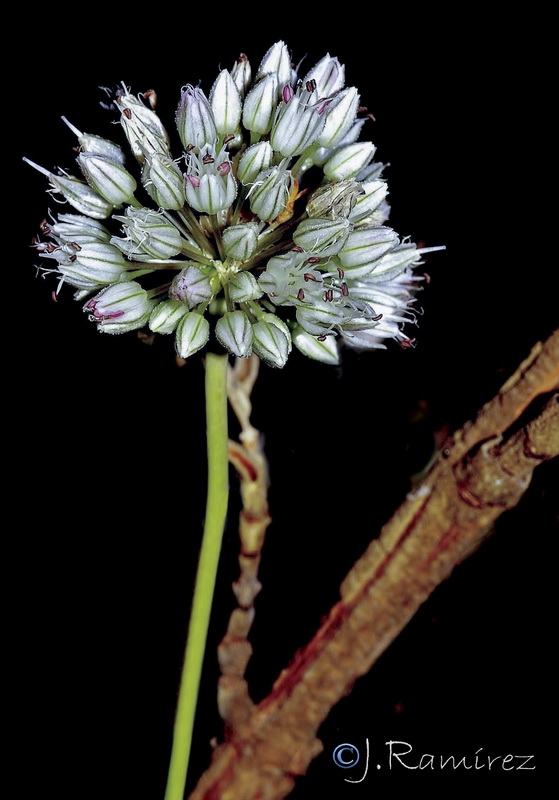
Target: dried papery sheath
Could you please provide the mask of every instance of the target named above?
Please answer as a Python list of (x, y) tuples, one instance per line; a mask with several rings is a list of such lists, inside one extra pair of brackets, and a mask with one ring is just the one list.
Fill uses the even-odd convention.
[[(154, 108), (154, 90), (134, 95), (124, 82), (113, 97), (122, 142), (84, 132), (63, 118), (78, 140), (78, 166), (86, 180), (59, 170), (51, 171), (25, 160), (49, 179), (50, 189), (76, 210), (42, 221), (32, 245), (43, 265), (40, 271), (57, 275), (57, 293), (66, 284), (75, 287), (100, 331), (116, 333), (149, 325), (153, 333), (174, 335), (176, 351), (184, 359), (203, 349), (210, 338), (214, 345), (243, 358), (253, 352), (275, 367), (283, 367), (291, 351), (292, 337), (299, 353), (328, 365), (340, 362), (339, 344), (360, 349), (383, 349), (388, 338), (404, 343), (409, 339), (403, 328), (418, 323), (412, 307), (422, 276), (415, 273), (426, 253), (441, 248), (421, 247), (400, 238), (389, 225), (388, 185), (382, 176), (385, 165), (374, 161), (375, 145), (364, 137), (372, 125), (360, 104), (369, 87), (345, 87), (345, 66), (328, 53), (299, 76), (286, 43), (279, 40), (264, 54), (254, 75), (247, 55), (241, 54), (230, 71), (222, 68), (208, 88), (187, 84), (177, 91), (176, 125), (183, 148), (171, 153), (170, 138)], [(133, 157), (126, 159), (126, 138)]]

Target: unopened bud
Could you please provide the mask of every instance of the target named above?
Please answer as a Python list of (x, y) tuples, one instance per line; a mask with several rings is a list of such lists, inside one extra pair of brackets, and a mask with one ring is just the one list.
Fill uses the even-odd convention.
[(262, 135), (267, 133), (271, 130), (274, 114), (278, 100), (278, 80), (275, 72), (264, 76), (251, 90), (244, 101), (243, 112), (243, 126), (250, 131)]
[(264, 313), (253, 327), (253, 346), (254, 352), (268, 364), (273, 367), (282, 368), (285, 364), (292, 348), (291, 335), (286, 324), (272, 313)]
[(218, 320), (215, 330), (217, 339), (229, 352), (238, 357), (242, 358), (250, 356), (252, 352), (253, 334), (252, 327), (248, 318), (244, 311), (240, 311), (228, 312)]
[(376, 149), (374, 145), (370, 142), (358, 142), (337, 149), (324, 165), (324, 173), (327, 178), (332, 181), (336, 181), (354, 177), (366, 166), (373, 157)]
[(181, 96), (181, 100), (176, 115), (176, 122), (181, 142), (185, 148), (192, 146), (199, 149), (206, 144), (213, 146), (218, 138), (215, 120), (213, 114), (212, 109), (202, 89), (187, 85)]
[(241, 303), (260, 298), (263, 293), (259, 286), (257, 281), (253, 275), (247, 271), (242, 271), (236, 275), (234, 279), (228, 284), (229, 288), (229, 295), (232, 302)]
[(154, 332), (164, 334), (169, 334), (173, 333), (184, 315), (188, 313), (188, 308), (185, 303), (174, 299), (170, 299), (156, 305), (151, 314), (149, 320), (149, 327)]
[(316, 90), (319, 98), (323, 98), (328, 97), (343, 88), (345, 80), (345, 67), (341, 65), (338, 59), (327, 54), (308, 72), (303, 81), (304, 84), (312, 80), (316, 82)]
[(386, 182), (382, 180), (372, 180), (361, 184), (364, 193), (359, 197), (349, 217), (354, 223), (364, 219), (372, 214), (385, 199), (388, 191)]
[(94, 153), (83, 152), (79, 155), (77, 161), (89, 185), (114, 207), (120, 208), (124, 202), (129, 203), (133, 201), (137, 184), (134, 178), (122, 165), (112, 161), (105, 157)]
[(398, 235), (389, 227), (374, 227), (355, 230), (350, 234), (343, 248), (337, 255), (343, 269), (347, 273), (353, 278), (362, 277), (374, 271), (376, 261), (395, 247), (398, 243)]
[(285, 208), (293, 186), (291, 172), (285, 169), (286, 161), (282, 164), (262, 173), (254, 185), (254, 190), (250, 197), (250, 208), (262, 221), (274, 220)]
[(299, 224), (293, 235), (293, 239), (296, 245), (307, 251), (316, 253), (323, 257), (334, 255), (340, 251), (344, 245), (353, 226), (349, 221), (343, 218), (329, 219), (312, 218), (303, 221)]
[(253, 183), (261, 172), (269, 168), (273, 154), (273, 150), (268, 141), (262, 141), (251, 146), (244, 152), (239, 161), (237, 171), (237, 176), (241, 182), (245, 185)]
[(255, 251), (258, 243), (258, 223), (247, 223), (231, 226), (225, 229), (222, 234), (222, 240), (226, 255), (235, 260), (243, 262), (248, 260)]
[(185, 203), (185, 190), (183, 174), (170, 156), (155, 153), (146, 159), (143, 170), (142, 181), (145, 188), (154, 201), (162, 208), (167, 210), (172, 209), (177, 210), (182, 209)]
[(284, 99), (276, 111), (271, 131), (270, 140), (273, 149), (285, 157), (290, 157), (301, 154), (307, 147), (317, 139), (325, 124), (325, 115), (322, 106), (308, 105), (305, 97), (309, 95), (305, 92), (303, 97), (295, 96), (290, 96), (291, 92), (284, 89)]
[(336, 147), (343, 139), (353, 125), (359, 104), (359, 95), (355, 87), (351, 87), (339, 92), (332, 100), (324, 112), (325, 120), (324, 126), (317, 140), (320, 145), (324, 147), (331, 148)]
[(284, 86), (291, 83), (292, 74), (291, 61), (287, 47), (283, 41), (277, 41), (265, 54), (260, 64), (256, 77), (256, 81), (264, 79), (267, 74), (272, 73), (277, 77), (280, 93)]
[(193, 263), (184, 269), (176, 276), (171, 285), (169, 292), (170, 297), (187, 303), (191, 307), (193, 307), (210, 300), (214, 292), (213, 291), (210, 278), (200, 267)]
[(222, 135), (233, 133), (237, 130), (240, 121), (242, 104), (238, 89), (233, 79), (227, 70), (222, 70), (214, 83), (210, 93), (209, 100), (212, 109), (216, 127), (218, 133)]
[(192, 355), (205, 346), (209, 338), (210, 330), (209, 323), (205, 317), (195, 311), (191, 311), (184, 315), (180, 321), (177, 328), (175, 342), (176, 351), (179, 356), (183, 358), (187, 358)]

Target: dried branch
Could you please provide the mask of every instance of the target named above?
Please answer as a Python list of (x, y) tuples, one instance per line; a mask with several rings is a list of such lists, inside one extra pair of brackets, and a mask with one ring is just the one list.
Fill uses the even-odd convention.
[(268, 512), (268, 469), (260, 435), (250, 422), (251, 406), (250, 396), (258, 373), (259, 360), (256, 355), (248, 359), (237, 359), (234, 368), (229, 370), (228, 383), (228, 397), (241, 426), (240, 438), (242, 445), (229, 440), (229, 459), (237, 471), (240, 481), (242, 504), (239, 523), (239, 532), (241, 548), (239, 558), (240, 576), (232, 587), (239, 606), (231, 614), (226, 634), (218, 649), (218, 658), (222, 673), (218, 685), (218, 705), (220, 713), (227, 726), (227, 732), (230, 737), (248, 720), (255, 708), (249, 696), (247, 683), (244, 677), (245, 671), (253, 649), (247, 639), (254, 617), (254, 601), (261, 588), (258, 573), (266, 530), (271, 521)]
[(437, 585), (470, 553), (503, 510), (514, 507), (527, 487), (534, 467), (559, 453), (559, 395), (553, 395), (541, 413), (505, 441), (503, 435), (538, 395), (556, 390), (559, 385), (559, 330), (543, 344), (538, 344), (493, 400), (485, 405), (474, 420), (458, 431), (422, 482), (409, 495), (341, 584), (341, 600), (334, 606), (314, 637), (277, 679), (269, 696), (254, 708), (232, 737), (215, 750), (212, 763), (193, 792), (190, 800), (279, 800), (291, 792), (296, 776), (304, 774), (310, 762), (323, 748), (315, 733), (335, 703), (350, 691), (355, 679), (364, 674), (398, 634)]

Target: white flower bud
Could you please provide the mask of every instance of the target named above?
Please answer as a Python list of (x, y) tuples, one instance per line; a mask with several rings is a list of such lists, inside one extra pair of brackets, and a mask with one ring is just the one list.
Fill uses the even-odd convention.
[(179, 273), (172, 282), (169, 292), (169, 296), (174, 299), (187, 303), (191, 308), (208, 301), (212, 298), (213, 293), (210, 277), (197, 265), (193, 262)]
[(98, 221), (86, 216), (69, 214), (59, 214), (57, 222), (49, 227), (51, 232), (62, 241), (66, 243), (74, 243), (82, 245), (89, 242), (99, 241), (108, 243), (110, 239), (110, 232)]
[(258, 224), (253, 222), (231, 226), (225, 229), (222, 234), (222, 240), (226, 255), (235, 260), (243, 262), (248, 260), (255, 251), (258, 243)]
[(333, 154), (324, 165), (324, 173), (327, 178), (332, 181), (336, 181), (354, 177), (366, 166), (373, 157), (376, 149), (374, 145), (370, 142), (360, 142), (344, 146), (337, 150)]
[(188, 308), (185, 303), (174, 299), (170, 299), (156, 305), (151, 314), (149, 320), (149, 327), (154, 332), (162, 334), (169, 334), (173, 333), (183, 316), (188, 313)]
[(231, 75), (241, 98), (244, 99), (246, 92), (250, 85), (251, 81), (251, 67), (247, 56), (243, 53), (241, 53), (231, 71)]
[(326, 364), (333, 365), (338, 365), (340, 362), (338, 345), (335, 336), (331, 335), (324, 337), (316, 338), (305, 331), (298, 325), (296, 330), (292, 335), (293, 342), (298, 349), (306, 356)]
[(89, 319), (98, 323), (98, 330), (115, 334), (122, 333), (142, 327), (147, 323), (154, 305), (154, 301), (149, 300), (147, 293), (138, 282), (123, 282), (113, 284), (102, 291), (86, 303), (83, 310), (88, 313)]
[(348, 277), (354, 278), (361, 277), (370, 273), (375, 269), (375, 262), (395, 247), (398, 243), (398, 236), (393, 230), (387, 227), (375, 227), (355, 230), (350, 234), (345, 245), (337, 257)]
[(38, 171), (47, 176), (53, 189), (61, 193), (70, 204), (79, 212), (95, 219), (106, 219), (111, 213), (114, 207), (86, 183), (75, 178), (66, 175), (57, 176), (24, 156), (23, 160)]
[(113, 283), (119, 280), (126, 271), (127, 265), (122, 255), (116, 247), (104, 242), (90, 242), (81, 246), (79, 250), (72, 254), (65, 263), (60, 263), (60, 271), (65, 277), (67, 281), (78, 288), (93, 288), (100, 285)]
[(324, 335), (335, 327), (342, 325), (346, 318), (346, 314), (343, 308), (331, 302), (321, 301), (316, 301), (311, 305), (304, 305), (297, 308), (296, 315), (297, 321), (305, 331), (313, 335), (318, 336)]
[(344, 245), (353, 226), (348, 220), (343, 218), (329, 219), (312, 218), (303, 221), (299, 224), (293, 235), (293, 239), (296, 245), (302, 248), (306, 251), (316, 253), (323, 257), (334, 255), (340, 251)]
[(336, 58), (326, 54), (307, 74), (303, 80), (303, 84), (315, 80), (318, 97), (322, 98), (329, 97), (343, 88), (345, 81), (345, 68)]
[(305, 88), (300, 96), (293, 95), (291, 86), (284, 87), (283, 99), (276, 112), (271, 130), (270, 141), (273, 149), (285, 157), (290, 157), (301, 154), (310, 144), (316, 140), (325, 124), (324, 104), (309, 105), (309, 93)]
[(292, 348), (291, 336), (287, 325), (272, 313), (264, 313), (253, 327), (253, 348), (255, 353), (270, 366), (281, 368), (285, 365)]
[(177, 228), (156, 212), (146, 208), (135, 208), (128, 206), (125, 216), (114, 215), (114, 218), (124, 223), (124, 230), (129, 238), (137, 247), (140, 251), (155, 259), (168, 259), (180, 253), (182, 249), (182, 241), (181, 236)]
[(176, 115), (176, 123), (181, 141), (185, 149), (192, 145), (196, 148), (202, 148), (205, 144), (214, 145), (218, 137), (215, 121), (211, 107), (202, 89), (187, 85), (181, 96), (181, 100)]
[(228, 312), (218, 320), (215, 330), (216, 336), (218, 340), (229, 352), (238, 357), (242, 358), (250, 356), (252, 352), (253, 333), (251, 324), (246, 314), (242, 311), (235, 311), (233, 312)]
[(169, 137), (157, 114), (152, 110), (148, 108), (137, 98), (126, 90), (117, 97), (116, 102), (121, 114), (121, 123), (135, 158), (143, 164), (147, 154), (158, 153), (169, 156)]
[(75, 134), (78, 138), (79, 144), (82, 151), (99, 154), (120, 165), (124, 165), (125, 161), (125, 156), (120, 146), (108, 140), (96, 135), (83, 133), (78, 129), (63, 116), (61, 118), (65, 123)]
[(374, 263), (372, 271), (367, 276), (367, 282), (382, 282), (393, 279), (403, 272), (410, 266), (420, 259), (422, 250), (416, 247), (415, 243), (405, 242), (396, 246), (389, 252)]
[[(119, 281), (121, 277), (126, 271), (126, 263), (103, 261), (102, 259), (88, 258), (84, 261), (78, 260), (77, 255), (73, 254), (66, 258), (61, 254), (57, 253), (58, 257), (58, 266), (60, 274), (64, 277), (64, 281), (77, 288), (91, 291), (99, 287)], [(122, 258), (121, 254), (114, 248), (118, 255)]]
[(224, 135), (233, 133), (237, 130), (240, 121), (242, 104), (238, 89), (229, 72), (225, 69), (220, 72), (218, 77), (214, 83), (210, 93), (209, 100), (212, 109), (216, 127), (218, 133)]
[(350, 220), (355, 223), (371, 215), (385, 199), (388, 191), (386, 182), (382, 180), (372, 180), (361, 184), (364, 193), (358, 198), (354, 207), (349, 216)]
[(185, 203), (185, 189), (184, 178), (179, 168), (170, 156), (155, 153), (146, 158), (143, 170), (142, 181), (145, 188), (152, 199), (162, 208), (167, 210), (172, 209), (177, 210), (182, 209)]
[(321, 147), (317, 149), (313, 156), (313, 165), (323, 167), (326, 162), (340, 149), (344, 146), (356, 142), (359, 137), (362, 128), (367, 120), (365, 119), (361, 119), (355, 121), (349, 130), (337, 144), (335, 148), (325, 147)]
[(328, 148), (332, 148), (337, 146), (351, 129), (355, 119), (359, 105), (359, 95), (355, 87), (351, 87), (343, 90), (336, 95), (329, 104), (324, 111), (325, 121), (324, 126), (317, 140), (320, 145)]
[(121, 165), (110, 160), (104, 156), (86, 152), (80, 154), (77, 159), (80, 167), (89, 185), (114, 207), (119, 208), (124, 202), (132, 203), (137, 184), (133, 176)]
[(293, 180), (290, 171), (286, 170), (286, 160), (283, 164), (265, 171), (259, 175), (250, 198), (250, 208), (262, 221), (274, 220), (285, 208), (293, 187)]
[(256, 75), (256, 81), (258, 82), (270, 73), (276, 74), (280, 94), (284, 86), (291, 83), (292, 75), (291, 61), (287, 47), (283, 41), (277, 41), (266, 53), (261, 62)]
[(263, 293), (259, 286), (255, 277), (249, 271), (242, 271), (236, 275), (234, 279), (228, 284), (229, 288), (229, 295), (231, 300), (236, 303), (241, 303), (260, 298)]
[(278, 79), (274, 72), (263, 77), (251, 90), (244, 101), (243, 110), (243, 125), (247, 130), (262, 135), (267, 133), (271, 130), (274, 114), (278, 100)]
[(239, 161), (237, 171), (237, 176), (241, 182), (245, 185), (253, 183), (256, 179), (259, 173), (269, 168), (272, 160), (273, 150), (268, 141), (262, 141), (251, 146), (244, 152)]
[(175, 345), (178, 355), (183, 358), (187, 358), (192, 355), (205, 346), (209, 338), (210, 331), (210, 327), (206, 318), (194, 311), (190, 311), (181, 320), (178, 325), (176, 334)]

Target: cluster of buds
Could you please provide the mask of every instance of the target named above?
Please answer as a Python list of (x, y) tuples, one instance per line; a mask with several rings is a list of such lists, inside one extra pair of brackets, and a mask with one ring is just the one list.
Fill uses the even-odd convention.
[[(168, 134), (153, 107), (153, 92), (134, 97), (125, 86), (116, 93), (114, 105), (138, 168), (140, 183), (128, 169), (121, 146), (96, 135), (84, 134), (63, 118), (78, 139), (80, 180), (61, 171), (51, 172), (25, 159), (49, 179), (51, 192), (60, 193), (76, 211), (44, 221), (33, 245), (42, 257), (50, 259), (60, 282), (74, 286), (87, 314), (103, 332), (120, 333), (147, 326), (155, 333), (175, 335), (176, 351), (183, 359), (204, 348), (212, 335), (228, 352), (243, 358), (254, 352), (272, 366), (283, 367), (294, 344), (305, 355), (329, 364), (339, 363), (339, 342), (361, 349), (383, 348), (390, 337), (408, 347), (413, 340), (403, 333), (403, 324), (416, 321), (412, 306), (420, 277), (414, 271), (426, 251), (401, 238), (386, 224), (389, 212), (382, 164), (373, 161), (375, 145), (359, 139), (366, 117), (356, 87), (345, 87), (345, 69), (336, 59), (326, 54), (302, 79), (297, 75), (284, 42), (272, 45), (253, 76), (247, 56), (241, 55), (231, 70), (221, 70), (207, 98), (201, 88), (184, 87), (175, 118), (184, 153), (175, 161)], [(121, 227), (110, 232), (108, 217)]]

